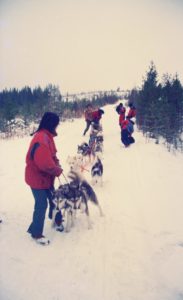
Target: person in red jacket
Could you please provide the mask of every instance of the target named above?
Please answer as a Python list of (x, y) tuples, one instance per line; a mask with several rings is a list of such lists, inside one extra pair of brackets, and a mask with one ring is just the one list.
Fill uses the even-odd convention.
[(120, 125), (125, 119), (125, 109), (119, 116), (119, 125), (122, 126)]
[[(38, 128), (34, 134), (27, 153), (26, 158), (25, 179), (26, 183), (30, 186), (34, 197), (35, 203), (33, 215), (32, 222), (28, 229), (28, 233), (40, 244), (49, 244), (49, 240), (43, 236), (43, 231), (45, 216), (48, 204), (48, 199), (51, 205), (52, 194), (54, 187), (54, 180), (56, 176), (60, 176), (62, 172), (62, 168), (59, 164), (59, 161), (56, 155), (56, 151), (57, 152), (53, 138), (57, 135), (56, 130), (59, 123), (59, 116), (52, 112), (46, 112), (43, 116)], [(53, 212), (51, 210), (50, 214)]]
[(132, 136), (133, 130), (134, 132), (133, 125), (134, 127), (134, 122), (130, 119), (127, 117), (126, 119), (122, 121), (120, 125), (121, 127), (121, 142), (123, 143), (125, 147), (127, 147), (131, 144), (135, 143), (135, 139)]
[(129, 108), (128, 116), (127, 114), (128, 119), (130, 119), (134, 117), (136, 117), (136, 108), (131, 102), (129, 105), (130, 110)]
[(84, 131), (83, 136), (84, 136), (89, 129), (92, 122), (93, 116), (92, 118), (92, 114), (93, 108), (91, 104), (88, 104), (86, 107), (86, 109), (84, 113), (86, 123), (86, 127)]
[(125, 116), (126, 108), (124, 107), (122, 107), (119, 114), (119, 126), (122, 122), (123, 121), (125, 120)]
[(101, 120), (103, 113), (104, 115), (104, 111), (103, 110), (99, 108), (99, 109), (92, 112), (92, 122), (96, 123), (94, 124), (99, 124), (100, 118)]

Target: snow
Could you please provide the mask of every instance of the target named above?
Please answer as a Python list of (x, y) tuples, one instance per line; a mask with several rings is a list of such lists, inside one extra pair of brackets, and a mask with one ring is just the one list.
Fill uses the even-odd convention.
[[(105, 215), (101, 217), (97, 208), (91, 204), (90, 211), (93, 228), (88, 230), (84, 214), (78, 214), (75, 227), (68, 233), (55, 232), (50, 226), (51, 222), (46, 216), (44, 234), (52, 240), (50, 246), (41, 246), (35, 243), (26, 232), (31, 221), (34, 201), (30, 189), (24, 182), (25, 157), (31, 137), (17, 138), (0, 141), (0, 212), (3, 222), (0, 226), (1, 243), (0, 252), (0, 300), (122, 300), (183, 300), (183, 220), (182, 201), (183, 155), (169, 153), (164, 147), (145, 140), (141, 133), (136, 130), (134, 134), (136, 143), (126, 150), (120, 142), (120, 130), (118, 124), (118, 117), (113, 106), (106, 106), (102, 122), (104, 133), (104, 151), (103, 155), (104, 173), (104, 187), (96, 187), (95, 190)], [(73, 122), (63, 122), (59, 127), (59, 134), (55, 140), (65, 176), (69, 170), (66, 161), (68, 155), (76, 155), (77, 145), (84, 141), (88, 141), (89, 133), (84, 139), (82, 135), (85, 125), (84, 119), (80, 119)], [(65, 179), (61, 175), (61, 182), (65, 184)], [(91, 180), (87, 172), (86, 177)], [(56, 187), (60, 184), (56, 180)]]

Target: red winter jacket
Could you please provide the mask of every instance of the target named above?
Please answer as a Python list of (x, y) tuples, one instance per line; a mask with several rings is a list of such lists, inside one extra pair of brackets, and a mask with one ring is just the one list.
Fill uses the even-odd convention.
[(129, 120), (124, 120), (120, 123), (122, 131), (123, 129), (127, 129), (128, 123), (129, 125)]
[(132, 118), (136, 116), (136, 108), (132, 107), (132, 109), (131, 107), (128, 113), (128, 118)]
[(95, 122), (99, 122), (102, 116), (102, 115), (99, 110), (95, 110), (97, 111), (93, 111), (92, 114), (92, 120)]
[(121, 127), (121, 123), (125, 120), (125, 115), (126, 109), (123, 107), (120, 112), (119, 120), (119, 124)]
[(62, 169), (59, 165), (59, 161), (56, 156), (56, 152), (57, 152), (53, 138), (53, 135), (47, 130), (44, 129), (37, 132), (34, 136), (30, 144), (26, 157), (25, 181), (31, 188), (38, 189), (48, 189), (53, 187), (55, 177), (60, 175), (62, 173)]

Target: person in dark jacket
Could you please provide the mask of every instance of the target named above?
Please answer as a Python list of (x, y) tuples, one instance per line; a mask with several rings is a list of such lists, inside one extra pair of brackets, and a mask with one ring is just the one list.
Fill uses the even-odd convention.
[(121, 110), (123, 107), (123, 103), (119, 103), (116, 107), (116, 111), (119, 115), (120, 114)]
[(134, 130), (133, 125), (134, 127), (134, 123), (130, 118), (129, 120), (127, 116), (126, 120), (123, 120), (120, 125), (121, 125), (121, 140), (125, 147), (128, 147), (130, 144), (135, 143), (135, 139), (132, 136), (132, 134)]
[(86, 109), (84, 113), (85, 117), (86, 125), (86, 127), (84, 131), (83, 136), (84, 136), (89, 129), (92, 122), (92, 114), (93, 108), (91, 104), (88, 104), (86, 107)]
[[(57, 135), (56, 130), (59, 123), (59, 116), (52, 112), (46, 112), (43, 116), (38, 128), (34, 134), (27, 153), (26, 158), (25, 179), (26, 183), (30, 186), (35, 202), (33, 215), (31, 224), (28, 229), (28, 233), (30, 233), (33, 239), (34, 239), (40, 244), (49, 244), (49, 240), (43, 236), (43, 231), (45, 216), (49, 200), (52, 209), (53, 208), (52, 199), (52, 194), (54, 187), (54, 180), (56, 176), (60, 176), (62, 172), (62, 169), (57, 158), (56, 153), (57, 152), (53, 138)], [(50, 219), (51, 217), (51, 210), (50, 212)]]

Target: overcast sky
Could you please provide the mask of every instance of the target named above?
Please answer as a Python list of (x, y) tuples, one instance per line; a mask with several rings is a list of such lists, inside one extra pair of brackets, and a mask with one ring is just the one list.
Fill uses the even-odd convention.
[(39, 86), (44, 87), (49, 83), (59, 85), (61, 93), (94, 90), (114, 89), (118, 87), (125, 89), (141, 86), (143, 78), (152, 60), (155, 64), (159, 75), (160, 82), (164, 73), (173, 75), (177, 72), (183, 85), (183, 0), (0, 0), (0, 89), (16, 87), (21, 88), (27, 85), (31, 87)]

